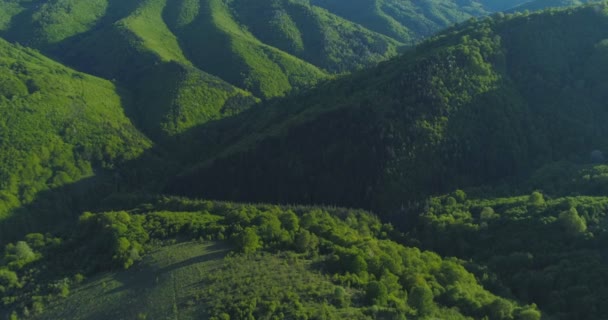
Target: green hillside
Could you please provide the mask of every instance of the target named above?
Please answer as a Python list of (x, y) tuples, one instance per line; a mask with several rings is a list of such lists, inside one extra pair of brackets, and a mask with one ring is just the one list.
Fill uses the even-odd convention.
[[(118, 319), (178, 317), (185, 319), (293, 318), (302, 319), (351, 319), (436, 318), (467, 319), (489, 317), (493, 319), (540, 319), (540, 312), (533, 306), (524, 306), (486, 291), (457, 259), (441, 259), (437, 254), (403, 246), (390, 239), (397, 233), (369, 213), (356, 210), (260, 205), (245, 205), (166, 198), (143, 203), (128, 211), (82, 214), (78, 227), (63, 235), (30, 234), (24, 240), (6, 246), (0, 268), (0, 289), (4, 294), (4, 313), (18, 316), (29, 315), (39, 319), (102, 319), (111, 315)], [(95, 275), (110, 270), (114, 272)]]
[(545, 9), (547, 8), (551, 8), (568, 7), (581, 5), (587, 3), (594, 2), (598, 2), (593, 0), (533, 0), (535, 1), (530, 1), (523, 4), (510, 9), (509, 11), (521, 11), (528, 10), (532, 11)]
[(236, 114), (258, 101), (256, 97), (264, 99), (287, 95), (310, 87), (331, 76), (368, 67), (395, 56), (400, 47), (413, 44), (454, 23), (490, 12), (484, 5), (473, 1), (463, 2), (428, 0), (416, 4), (385, 0), (361, 0), (346, 6), (340, 1), (275, 0), (269, 1), (181, 0), (177, 1), (155, 0), (100, 0), (90, 1), (68, 0), (0, 0), (0, 36), (10, 41), (34, 47), (76, 69), (117, 82), (131, 93), (127, 114), (138, 127), (155, 141), (162, 142), (195, 126)]
[(608, 279), (608, 270), (605, 265), (606, 225), (606, 213), (608, 198), (587, 196), (549, 197), (537, 192), (520, 196), (496, 197), (480, 195), (464, 199), (461, 192), (433, 198), (427, 204), (427, 209), (422, 212), (418, 224), (410, 235), (412, 242), (424, 248), (437, 251), (448, 256), (455, 256), (469, 261), (478, 267), (477, 276), (486, 279), (483, 283), (494, 292), (510, 292), (522, 301), (533, 302), (551, 319), (601, 319), (605, 317), (608, 294), (605, 284)]
[(478, 2), (480, 3), (486, 8), (490, 11), (505, 11), (515, 7), (533, 1), (531, 0), (506, 0), (508, 1), (502, 0), (479, 0)]
[[(254, 97), (271, 98), (313, 86), (319, 80), (330, 76), (327, 72), (340, 73), (372, 65), (395, 55), (400, 44), (396, 41), (339, 18), (325, 11), (301, 2), (288, 1), (254, 4), (219, 0), (173, 1), (160, 0), (134, 1), (103, 0), (93, 1), (63, 0), (16, 1), (2, 0), (0, 4), (0, 36), (12, 41), (37, 48), (67, 64), (80, 70), (108, 79), (116, 80), (133, 94), (128, 113), (137, 126), (157, 141), (182, 132), (196, 125), (237, 113), (257, 101)], [(273, 21), (267, 17), (249, 14), (252, 5), (283, 13), (283, 18)], [(289, 38), (282, 42), (280, 37), (286, 32), (295, 34), (300, 47), (290, 47)]]
[[(577, 1), (381, 0), (0, 0), (0, 251), (0, 319), (382, 319), (589, 320), (606, 318), (608, 296), (607, 237), (608, 147), (608, 2), (580, 5)], [(579, 5), (530, 13), (538, 8)], [(464, 20), (502, 10), (490, 17)]]
[(0, 181), (0, 220), (6, 218), (10, 210), (34, 200), (39, 192), (69, 184), (94, 174), (94, 170), (111, 169), (123, 162), (137, 157), (152, 144), (136, 129), (125, 115), (119, 90), (110, 82), (72, 70), (46, 58), (33, 50), (10, 44), (0, 39), (0, 111), (2, 118), (0, 125)]
[(284, 0), (280, 1), (257, 1), (239, 0), (231, 3), (231, 7), (239, 19), (257, 38), (266, 43), (332, 72), (346, 72), (366, 67), (394, 56), (399, 43), (392, 39), (370, 31), (359, 25), (333, 15), (326, 11), (303, 1)]
[(223, 199), (251, 201), (322, 203), (359, 207), (394, 213), (414, 205), (427, 195), (461, 187), (489, 184), (520, 177), (546, 163), (559, 160), (586, 162), (592, 150), (604, 151), (607, 147), (605, 139), (608, 115), (603, 107), (607, 90), (602, 71), (607, 67), (605, 58), (608, 20), (604, 5), (529, 15), (519, 14), (487, 19), (450, 30), (421, 45), (415, 50), (370, 70), (325, 85), (302, 96), (272, 102), (225, 123), (228, 131), (220, 125), (199, 132), (201, 137), (217, 130), (224, 133), (221, 138), (207, 143), (200, 139), (205, 148), (218, 148), (217, 156), (204, 157), (199, 167), (183, 174), (166, 191)]
[(311, 0), (312, 4), (325, 8), (331, 12), (361, 25), (369, 29), (388, 36), (408, 44), (413, 44), (455, 23), (464, 21), (471, 17), (489, 13), (482, 5), (475, 1), (428, 0), (422, 1), (374, 0), (356, 0), (352, 1), (334, 0)]
[[(180, 3), (182, 7), (174, 8), (177, 12), (174, 23), (178, 37), (182, 40), (184, 49), (195, 65), (239, 87), (244, 88), (263, 98), (283, 95), (293, 89), (302, 88), (310, 86), (320, 79), (326, 76), (324, 72), (312, 65), (277, 49), (261, 42), (245, 29), (236, 21), (227, 5), (221, 0), (209, 0), (201, 3), (193, 8), (187, 0)], [(186, 21), (181, 15), (191, 14)]]

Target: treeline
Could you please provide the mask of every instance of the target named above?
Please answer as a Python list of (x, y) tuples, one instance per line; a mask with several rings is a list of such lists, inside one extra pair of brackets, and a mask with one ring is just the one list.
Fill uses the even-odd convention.
[(606, 212), (608, 208), (608, 198), (587, 196), (550, 198), (537, 191), (522, 196), (497, 198), (485, 197), (467, 199), (466, 194), (461, 191), (429, 200), (418, 224), (409, 235), (412, 244), (449, 256), (453, 256), (469, 261), (469, 267), (486, 287), (499, 294), (511, 293), (523, 301), (536, 303), (548, 316), (557, 319), (600, 319), (607, 311), (604, 302), (608, 297), (608, 269), (605, 264), (603, 250), (608, 239), (606, 231)]
[[(86, 213), (82, 215), (77, 229), (61, 238), (31, 234), (25, 240), (6, 246), (1, 269), (4, 308), (18, 315), (43, 313), (44, 305), (69, 294), (72, 287), (88, 276), (104, 271), (130, 268), (148, 251), (172, 239), (183, 241), (198, 239), (202, 241), (226, 241), (232, 244), (236, 255), (258, 255), (264, 260), (263, 252), (288, 254), (293, 259), (310, 262), (314, 269), (331, 278), (335, 284), (351, 292), (332, 292), (329, 300), (335, 309), (356, 308), (366, 316), (376, 318), (420, 318), (431, 317), (509, 319), (540, 319), (540, 313), (534, 306), (522, 307), (513, 301), (499, 297), (485, 290), (464, 267), (461, 261), (454, 259), (443, 259), (433, 253), (403, 246), (392, 240), (396, 233), (390, 225), (382, 224), (375, 216), (356, 210), (258, 205), (246, 205), (168, 198), (153, 204), (146, 204), (128, 212)], [(225, 314), (236, 319), (256, 300), (249, 312), (255, 319), (277, 315), (263, 306), (273, 302), (264, 300), (265, 296), (247, 295), (235, 300), (229, 296), (205, 297), (215, 301), (212, 316), (221, 317)], [(313, 315), (297, 309), (280, 312), (297, 312), (295, 318), (306, 319)]]

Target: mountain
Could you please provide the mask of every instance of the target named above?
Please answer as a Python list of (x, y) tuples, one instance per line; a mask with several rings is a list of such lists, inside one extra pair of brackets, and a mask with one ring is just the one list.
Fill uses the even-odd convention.
[(337, 319), (449, 318), (454, 319), (488, 318), (497, 319), (540, 319), (540, 312), (532, 305), (522, 305), (506, 297), (497, 296), (484, 289), (459, 259), (443, 259), (436, 254), (401, 245), (390, 238), (397, 235), (390, 225), (382, 224), (374, 215), (358, 210), (260, 205), (244, 205), (172, 198), (148, 199), (125, 211), (82, 214), (74, 231), (61, 237), (30, 234), (24, 240), (7, 245), (0, 268), (0, 290), (5, 298), (1, 315), (30, 316), (36, 319), (137, 319), (177, 317), (184, 319), (240, 319), (244, 318)]
[(360, 24), (365, 27), (408, 44), (413, 44), (456, 22), (460, 22), (472, 17), (489, 13), (478, 1), (431, 0), (414, 2), (410, 1), (388, 0), (357, 0), (348, 2), (340, 0), (312, 0), (311, 3), (347, 19)]
[[(108, 79), (115, 79), (133, 94), (133, 103), (128, 114), (139, 127), (156, 141), (182, 132), (196, 125), (237, 113), (258, 101), (255, 97), (268, 98), (312, 86), (319, 80), (329, 77), (328, 72), (337, 73), (364, 67), (396, 55), (400, 43), (304, 3), (285, 1), (250, 9), (265, 11), (277, 18), (247, 15), (247, 3), (226, 3), (220, 0), (206, 1), (168, 1), (162, 0), (134, 1), (96, 1), (55, 0), (51, 1), (0, 1), (3, 12), (0, 18), (0, 37), (36, 48), (72, 67)], [(240, 12), (234, 9), (237, 4)]]
[(238, 113), (261, 100), (282, 96), (314, 86), (319, 81), (340, 74), (369, 67), (394, 56), (406, 46), (411, 46), (441, 29), (474, 16), (486, 14), (495, 8), (473, 1), (427, 0), (415, 3), (387, 0), (363, 0), (348, 4), (342, 1), (273, 0), (269, 1), (180, 0), (176, 1), (157, 0), (135, 1), (101, 0), (89, 1), (67, 0), (1, 0), (0, 5), (0, 36), (10, 41), (33, 47), (71, 67), (103, 78), (115, 80), (132, 93), (133, 103), (129, 106), (128, 115), (139, 128), (155, 141), (164, 141), (195, 126)]
[(554, 8), (575, 6), (584, 4), (589, 3), (596, 2), (593, 0), (533, 0), (535, 1), (530, 1), (518, 6), (513, 7), (509, 11), (520, 11), (531, 10), (529, 11), (542, 10), (548, 8)]
[(123, 92), (111, 82), (75, 71), (45, 57), (34, 50), (11, 44), (0, 39), (0, 112), (3, 119), (0, 123), (0, 174), (2, 182), (0, 186), (0, 220), (5, 219), (11, 210), (34, 200), (41, 191), (60, 187), (93, 175), (96, 171), (111, 170), (119, 164), (137, 157), (152, 143), (140, 133), (126, 116), (123, 107)]
[[(607, 131), (608, 3), (532, 13), (497, 14), (459, 24), (428, 38), (436, 30), (471, 17), (522, 5), (552, 6), (555, 2), (429, 0), (410, 2), (383, 0), (334, 1), (156, 0), (0, 0), (0, 36), (11, 41), (0, 40), (0, 255), (0, 317), (11, 319), (155, 319), (159, 318), (222, 319), (601, 319), (607, 311), (605, 251), (608, 201)], [(239, 202), (197, 200), (177, 196)]]
[(459, 188), (488, 185), (517, 179), (547, 163), (560, 160), (589, 163), (591, 151), (607, 151), (605, 123), (608, 115), (603, 107), (606, 89), (603, 73), (608, 66), (605, 58), (608, 20), (604, 4), (544, 13), (497, 16), (451, 29), (397, 58), (381, 64), (373, 69), (342, 78), (299, 96), (270, 102), (240, 115), (199, 132), (200, 147), (218, 151), (215, 156), (198, 155), (199, 164), (181, 175), (167, 188), (168, 192), (229, 200), (336, 204), (342, 206), (371, 208), (377, 212), (398, 213), (418, 204), (426, 196)]

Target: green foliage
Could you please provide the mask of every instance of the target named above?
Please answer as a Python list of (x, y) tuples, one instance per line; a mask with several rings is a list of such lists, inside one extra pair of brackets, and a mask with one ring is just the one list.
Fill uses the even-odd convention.
[[(535, 303), (548, 316), (558, 315), (564, 319), (595, 319), (605, 312), (603, 302), (608, 296), (608, 292), (601, 284), (607, 276), (601, 251), (606, 239), (606, 214), (608, 207), (608, 198), (585, 196), (543, 199), (540, 193), (535, 192), (530, 196), (494, 198), (488, 196), (471, 198), (466, 203), (449, 206), (442, 201), (450, 195), (431, 199), (427, 209), (410, 233), (409, 238), (427, 249), (437, 251), (442, 254), (470, 261), (470, 267), (486, 286), (493, 288), (494, 292), (510, 292), (525, 303)], [(491, 319), (540, 319), (535, 309), (514, 310), (511, 302), (497, 300), (488, 304), (486, 309)], [(542, 206), (530, 205), (541, 200)]]
[(32, 201), (39, 192), (62, 186), (92, 175), (93, 169), (112, 168), (127, 160), (137, 157), (150, 145), (147, 139), (136, 130), (125, 115), (116, 88), (109, 82), (76, 72), (46, 58), (32, 50), (12, 45), (0, 39), (0, 80), (1, 84), (0, 111), (4, 120), (0, 125), (0, 137), (3, 142), (0, 152), (0, 220), (5, 219), (12, 209)]
[[(91, 295), (115, 298), (121, 282), (137, 297), (141, 284), (150, 290), (150, 279), (156, 278), (157, 291), (151, 291), (151, 299), (167, 299), (165, 303), (150, 308), (158, 316), (179, 313), (186, 318), (195, 318), (197, 306), (204, 307), (209, 318), (274, 318), (288, 318), (365, 319), (383, 314), (393, 317), (419, 317), (428, 316), (442, 318), (461, 310), (461, 316), (482, 317), (494, 312), (491, 304), (499, 298), (486, 291), (457, 260), (444, 260), (435, 254), (404, 246), (386, 238), (388, 227), (371, 214), (356, 210), (233, 204), (170, 198), (162, 198), (132, 210), (82, 214), (78, 227), (60, 243), (42, 235), (28, 235), (28, 241), (40, 251), (37, 264), (26, 264), (10, 272), (4, 272), (10, 298), (4, 302), (8, 310), (38, 309), (37, 313), (53, 318), (57, 311), (78, 306), (77, 318), (85, 316), (91, 310), (82, 307), (83, 301), (98, 301), (86, 297)], [(228, 249), (223, 246), (209, 253), (208, 259), (201, 251), (214, 244), (201, 245), (199, 239), (216, 240), (231, 239), (234, 253), (226, 257)], [(124, 279), (118, 274), (103, 282), (94, 276), (100, 271), (128, 269)], [(73, 274), (86, 273), (90, 279), (79, 286)], [(45, 313), (46, 303), (54, 299), (64, 299)], [(138, 314), (149, 309), (136, 308), (120, 317)], [(521, 307), (511, 302), (512, 312), (524, 312)], [(175, 304), (175, 295), (179, 295), (187, 305)], [(176, 239), (199, 242), (175, 244)], [(37, 268), (46, 265), (50, 272), (46, 273)], [(102, 308), (111, 308), (112, 304), (102, 304)], [(212, 267), (214, 272), (200, 271)], [(120, 314), (122, 308), (110, 312)], [(152, 268), (151, 263), (162, 264)], [(174, 286), (183, 286), (183, 292)], [(45, 298), (39, 300), (34, 293)]]
[(265, 43), (271, 45), (333, 73), (339, 73), (358, 69), (372, 65), (395, 55), (399, 43), (385, 36), (369, 31), (361, 26), (336, 16), (320, 8), (303, 1), (291, 0), (269, 1), (240, 1), (231, 2), (232, 11), (236, 12), (236, 16), (248, 29), (252, 34)]
[(568, 234), (573, 235), (577, 235), (582, 233), (586, 231), (587, 227), (584, 219), (580, 217), (575, 207), (563, 212), (559, 214), (558, 219), (564, 229)]
[(23, 241), (19, 241), (15, 244), (8, 244), (5, 249), (4, 262), (10, 267), (14, 269), (22, 269), (25, 265), (34, 261), (39, 257), (30, 247), (27, 242)]
[(608, 19), (601, 12), (601, 5), (526, 15), (522, 14), (498, 16), (454, 27), (401, 56), (367, 72), (357, 73), (323, 85), (302, 95), (270, 102), (200, 133), (199, 136), (231, 132), (218, 140), (201, 140), (201, 149), (216, 148), (220, 153), (207, 156), (172, 181), (168, 188), (171, 192), (192, 196), (203, 195), (227, 200), (296, 203), (322, 203), (367, 208), (387, 215), (423, 207), (424, 200), (428, 195), (448, 192), (454, 189), (496, 184), (508, 180), (524, 179), (527, 174), (555, 161), (588, 162), (590, 151), (605, 149), (606, 122), (608, 118), (604, 108), (606, 84), (601, 75), (606, 61), (602, 41), (608, 37)]
[(246, 254), (250, 254), (256, 251), (262, 247), (261, 242), (259, 237), (253, 228), (246, 228), (238, 238), (237, 244), (241, 251)]
[(16, 288), (18, 288), (20, 285), (18, 277), (16, 273), (10, 270), (6, 269), (0, 269), (0, 293), (4, 295), (5, 294), (10, 290)]
[(564, 7), (575, 6), (581, 5), (585, 3), (600, 2), (595, 0), (533, 0), (514, 7), (507, 11), (512, 12), (523, 12), (527, 10), (532, 11), (545, 9), (550, 8)]
[(331, 12), (360, 24), (372, 30), (410, 44), (418, 41), (452, 24), (463, 21), (473, 16), (482, 14), (486, 12), (477, 1), (430, 0), (415, 2), (404, 2), (393, 0), (357, 0), (347, 3), (337, 0), (315, 0), (311, 3), (324, 7)]
[(528, 200), (528, 204), (533, 207), (541, 207), (545, 206), (545, 201), (543, 196), (541, 192), (535, 191), (529, 196)]
[(377, 281), (373, 281), (368, 284), (366, 291), (366, 298), (369, 304), (372, 305), (384, 306), (387, 302), (388, 298), (388, 294), (386, 286), (382, 283)]
[(433, 300), (433, 293), (429, 287), (425, 284), (414, 286), (408, 296), (408, 304), (415, 308), (420, 316), (427, 316), (431, 314), (433, 310), (434, 305)]

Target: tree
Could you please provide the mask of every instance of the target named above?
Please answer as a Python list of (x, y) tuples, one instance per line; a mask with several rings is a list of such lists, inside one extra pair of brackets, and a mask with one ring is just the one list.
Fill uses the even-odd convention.
[(295, 247), (298, 252), (302, 253), (306, 252), (310, 250), (315, 250), (318, 245), (318, 238), (313, 234), (306, 230), (302, 229), (296, 234), (295, 239)]
[(516, 314), (515, 319), (520, 320), (540, 320), (541, 318), (541, 313), (537, 310), (533, 308), (529, 307), (526, 308), (515, 313)]
[(18, 277), (16, 273), (7, 269), (0, 269), (0, 294), (2, 294), (13, 288), (18, 287), (19, 287), (19, 281)]
[(413, 308), (417, 309), (419, 316), (423, 316), (428, 315), (432, 313), (434, 307), (433, 296), (432, 290), (425, 284), (420, 284), (413, 287), (408, 297), (408, 304)]
[(366, 291), (366, 299), (370, 305), (375, 305), (382, 306), (386, 305), (388, 298), (388, 291), (386, 287), (383, 283), (377, 281), (373, 281), (368, 284)]
[(286, 230), (293, 234), (292, 232), (294, 232), (299, 229), (299, 220), (297, 216), (293, 211), (289, 210), (288, 210), (281, 214), (279, 218), (281, 222), (282, 227)]
[(512, 319), (513, 308), (512, 304), (503, 299), (497, 299), (488, 305), (488, 315), (490, 319), (502, 320), (503, 319)]
[(460, 203), (464, 203), (465, 202), (467, 197), (466, 193), (462, 190), (459, 189), (455, 191), (454, 192), (452, 196)]
[(559, 220), (562, 226), (568, 234), (572, 235), (576, 235), (586, 231), (587, 227), (585, 220), (581, 217), (579, 215), (576, 209), (573, 207), (568, 210), (563, 212), (559, 216)]
[(238, 244), (242, 252), (249, 254), (254, 252), (261, 248), (262, 248), (262, 243), (259, 237), (254, 229), (249, 227), (244, 230), (240, 235), (237, 240), (237, 244)]
[(336, 287), (334, 291), (333, 298), (333, 303), (338, 307), (346, 307), (348, 304), (348, 300), (346, 295), (346, 291), (341, 287)]
[(495, 219), (501, 217), (497, 214), (496, 214), (492, 207), (484, 207), (481, 212), (480, 215), (480, 220), (483, 221), (487, 221)]
[(18, 269), (22, 268), (25, 265), (36, 260), (38, 256), (25, 241), (18, 241), (15, 245), (11, 244), (7, 245), (6, 249), (5, 260), (9, 262), (9, 266), (12, 266)]
[(541, 207), (545, 205), (545, 201), (542, 193), (538, 192), (539, 191), (535, 191), (529, 196), (528, 201), (528, 205), (535, 207)]

